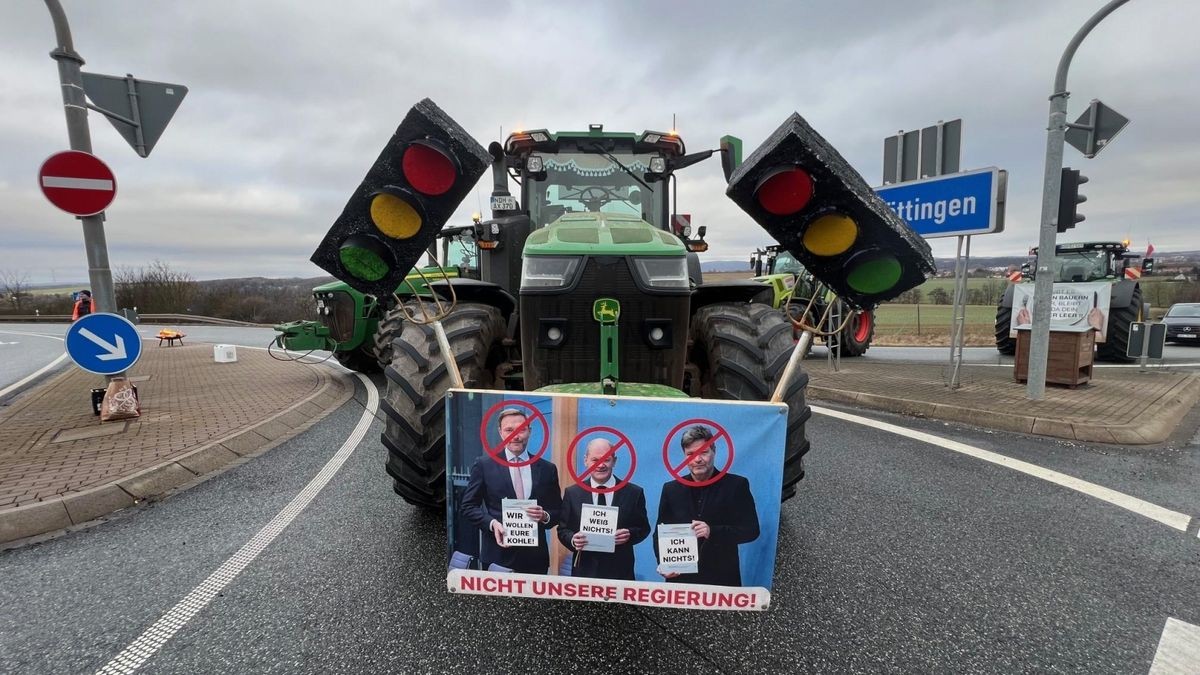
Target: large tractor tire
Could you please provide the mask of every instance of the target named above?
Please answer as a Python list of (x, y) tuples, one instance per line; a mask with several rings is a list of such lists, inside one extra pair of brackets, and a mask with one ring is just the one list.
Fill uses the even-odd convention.
[(841, 357), (857, 357), (863, 355), (869, 349), (875, 329), (875, 317), (873, 311), (855, 313), (847, 307), (843, 306), (841, 316), (845, 317), (845, 312), (852, 312), (851, 316), (844, 327), (830, 344), (831, 348)]
[[(391, 364), (385, 369), (388, 384), (386, 396), (381, 405), (387, 419), (382, 441), (388, 451), (386, 470), (394, 481), (394, 491), (409, 503), (432, 510), (444, 511), (446, 499), (445, 454), (445, 394), (452, 385), (433, 330), (430, 326), (404, 322), (394, 345)], [(487, 305), (460, 302), (442, 321), (450, 346), (466, 387), (474, 389), (494, 389), (494, 366), (500, 357), (505, 325), (499, 310)], [(420, 311), (417, 301), (406, 303), (410, 310)]]
[[(719, 303), (703, 307), (692, 316), (691, 338), (693, 343), (689, 359), (700, 371), (700, 394), (706, 398), (752, 401), (768, 400), (785, 368), (795, 344), (792, 338), (792, 325), (782, 313), (766, 304)], [(805, 391), (808, 381), (807, 374), (799, 370), (783, 395), (789, 409), (782, 481), (782, 501), (796, 495), (796, 483), (804, 477), (803, 458), (809, 448), (804, 427), (812, 413), (805, 401)]]
[(1001, 304), (997, 308), (996, 314), (995, 331), (995, 339), (996, 347), (1000, 354), (1007, 355), (1014, 355), (1016, 351), (1016, 342), (1015, 338), (1010, 337), (1010, 329), (1012, 314), (1012, 307)]
[(1126, 355), (1128, 344), (1130, 323), (1142, 321), (1144, 308), (1140, 286), (1133, 289), (1129, 303), (1121, 307), (1110, 307), (1110, 313), (1105, 342), (1097, 345), (1096, 360), (1111, 362), (1126, 363), (1136, 360)]
[[(376, 330), (371, 339), (370, 349), (381, 370), (391, 364), (393, 351), (393, 341), (401, 335), (402, 329), (406, 322), (406, 315), (401, 307), (397, 306), (386, 312), (377, 324)], [(415, 303), (410, 309), (415, 308)]]

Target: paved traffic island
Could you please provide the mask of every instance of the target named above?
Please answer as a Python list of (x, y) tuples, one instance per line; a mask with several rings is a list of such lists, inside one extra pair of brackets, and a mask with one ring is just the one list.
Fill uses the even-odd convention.
[(949, 365), (870, 362), (847, 359), (841, 362), (840, 372), (832, 372), (824, 362), (815, 359), (805, 363), (810, 379), (808, 393), (811, 398), (854, 404), (876, 409), (994, 429), (1084, 441), (1135, 445), (1165, 442), (1188, 411), (1200, 400), (1200, 375), (1162, 369), (1140, 372), (1135, 368), (1095, 368), (1092, 381), (1075, 389), (1047, 385), (1043, 401), (1029, 401), (1026, 397), (1026, 385), (1014, 382), (1012, 366), (961, 366), (959, 389), (949, 389)]
[(215, 363), (212, 345), (203, 344), (158, 348), (147, 342), (142, 357), (129, 374), (138, 391), (142, 415), (135, 419), (102, 423), (92, 410), (90, 389), (105, 386), (105, 379), (72, 366), (0, 410), (0, 543), (83, 523), (166, 492), (246, 457), (258, 454), (303, 431), (348, 400), (354, 391), (351, 379), (329, 367), (276, 360), (262, 350), (238, 349), (236, 363)]

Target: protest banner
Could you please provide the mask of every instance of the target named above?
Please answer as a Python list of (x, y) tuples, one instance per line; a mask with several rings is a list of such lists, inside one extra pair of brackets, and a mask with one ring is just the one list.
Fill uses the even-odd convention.
[[(769, 606), (778, 536), (779, 505), (788, 409), (782, 404), (685, 399), (658, 399), (549, 393), (452, 390), (446, 400), (448, 588), (455, 593), (610, 602), (694, 609), (761, 610)], [(546, 441), (547, 449), (518, 476), (517, 462), (505, 464), (494, 459), (506, 443), (497, 433), (498, 411), (519, 407), (528, 412), (528, 452), (532, 458)], [(521, 546), (497, 546), (492, 519), (506, 528), (523, 520), (517, 513), (504, 520), (520, 480), (523, 493), (537, 502), (542, 520), (528, 519), (520, 536)], [(638, 461), (636, 448), (665, 446), (664, 461)]]

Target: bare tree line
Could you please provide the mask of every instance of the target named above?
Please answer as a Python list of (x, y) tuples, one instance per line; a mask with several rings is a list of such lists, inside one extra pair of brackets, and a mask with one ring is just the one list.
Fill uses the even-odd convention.
[[(317, 282), (311, 279), (277, 279), (255, 278), (208, 281), (196, 281), (189, 273), (172, 268), (168, 263), (156, 260), (149, 265), (141, 267), (122, 266), (115, 269), (113, 275), (117, 304), (120, 309), (135, 309), (140, 314), (191, 314), (259, 323), (273, 323), (316, 318), (312, 289)], [(69, 293), (35, 293), (29, 283), (27, 274), (0, 270), (0, 290), (3, 294), (0, 313), (17, 314), (70, 315), (74, 300)]]

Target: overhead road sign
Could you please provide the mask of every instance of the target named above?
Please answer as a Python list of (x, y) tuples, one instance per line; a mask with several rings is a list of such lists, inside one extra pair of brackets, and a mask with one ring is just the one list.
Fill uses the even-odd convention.
[(881, 199), (905, 221), (914, 232), (926, 238), (983, 234), (1003, 231), (1006, 188), (1006, 172), (995, 167), (874, 188)]
[(1088, 108), (1073, 124), (1069, 124), (1064, 136), (1065, 141), (1077, 149), (1088, 158), (1092, 158), (1097, 154), (1129, 123), (1129, 119), (1107, 106), (1097, 99), (1092, 99)]
[(139, 80), (128, 74), (122, 77), (89, 73), (81, 73), (84, 92), (95, 106), (88, 106), (104, 115), (121, 135), (141, 157), (147, 157), (161, 136), (188, 91), (187, 87), (176, 84)]
[(925, 127), (919, 131), (900, 132), (884, 140), (883, 184), (891, 184), (959, 172), (961, 158), (962, 118)]
[(44, 162), (38, 172), (38, 182), (43, 193), (53, 205), (71, 214), (82, 217), (91, 216), (102, 212), (110, 205), (116, 194), (116, 181), (113, 172), (103, 161), (86, 152), (73, 150), (56, 153)]
[(141, 340), (134, 325), (122, 316), (109, 313), (93, 313), (85, 316), (74, 322), (66, 333), (65, 344), (68, 356), (82, 369), (100, 375), (112, 375), (128, 370), (138, 361), (142, 352)]

